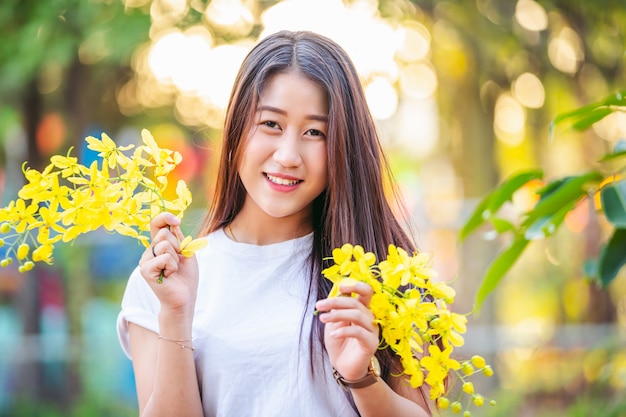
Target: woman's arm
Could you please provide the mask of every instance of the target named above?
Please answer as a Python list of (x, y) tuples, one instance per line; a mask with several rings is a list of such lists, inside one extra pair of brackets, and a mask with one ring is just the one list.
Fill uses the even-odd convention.
[(401, 381), (397, 378), (394, 378), (393, 389), (380, 378), (376, 383), (364, 388), (351, 388), (351, 392), (356, 405), (362, 417), (379, 416), (390, 416), (399, 417), (403, 416), (420, 417), (431, 417), (430, 409), (418, 389), (412, 388), (407, 381)]
[[(156, 416), (203, 416), (202, 408), (193, 354), (191, 348), (182, 348), (176, 343), (160, 339), (157, 334), (137, 325), (129, 324), (130, 344), (139, 408), (139, 415), (143, 417)], [(162, 333), (166, 332), (162, 326)]]
[[(316, 309), (322, 312), (320, 319), (325, 325), (325, 345), (332, 365), (345, 380), (354, 381), (363, 377), (367, 372), (370, 360), (378, 347), (379, 339), (379, 330), (369, 306), (373, 292), (371, 287), (364, 283), (359, 282), (353, 285), (341, 285), (340, 293), (353, 296), (328, 298), (317, 302)], [(362, 417), (383, 417), (391, 415), (395, 417), (430, 417), (429, 407), (425, 403), (420, 391), (412, 388), (403, 378), (392, 378), (391, 387), (380, 378), (374, 384), (361, 388), (350, 388), (356, 405)]]
[[(198, 280), (198, 270), (196, 257), (186, 258), (181, 255), (179, 240), (183, 238), (179, 228), (180, 220), (167, 212), (154, 218), (151, 224), (152, 246), (145, 251), (139, 263), (141, 274), (159, 299), (160, 307), (158, 318), (160, 335), (137, 325), (129, 324), (130, 348), (135, 376), (140, 416), (145, 417), (165, 416), (190, 417), (202, 417), (203, 413), (194, 359), (194, 352), (191, 338)], [(162, 273), (162, 283), (157, 282)]]

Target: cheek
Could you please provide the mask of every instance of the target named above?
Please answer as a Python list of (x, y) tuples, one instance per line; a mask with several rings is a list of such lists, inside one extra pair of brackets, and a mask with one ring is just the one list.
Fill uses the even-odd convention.
[(320, 151), (316, 159), (317, 161), (316, 172), (320, 177), (320, 181), (323, 181), (324, 185), (324, 189), (328, 185), (330, 173), (329, 172), (329, 168), (327, 160), (327, 152), (325, 146), (322, 151)]

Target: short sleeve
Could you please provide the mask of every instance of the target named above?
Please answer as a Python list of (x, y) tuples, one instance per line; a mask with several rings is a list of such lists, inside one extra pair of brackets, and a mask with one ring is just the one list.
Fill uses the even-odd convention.
[(128, 331), (128, 322), (135, 324), (157, 333), (159, 332), (158, 321), (158, 313), (160, 306), (160, 302), (154, 293), (140, 273), (138, 266), (130, 276), (121, 303), (121, 309), (117, 319), (117, 333), (122, 349), (127, 356), (131, 359), (129, 334)]

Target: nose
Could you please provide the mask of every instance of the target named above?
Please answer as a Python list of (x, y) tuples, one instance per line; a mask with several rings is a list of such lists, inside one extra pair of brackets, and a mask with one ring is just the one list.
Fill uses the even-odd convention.
[(300, 143), (298, 135), (292, 132), (286, 131), (277, 142), (277, 146), (273, 156), (275, 161), (282, 165), (284, 167), (292, 167), (299, 166), (302, 162), (302, 157), (300, 151)]

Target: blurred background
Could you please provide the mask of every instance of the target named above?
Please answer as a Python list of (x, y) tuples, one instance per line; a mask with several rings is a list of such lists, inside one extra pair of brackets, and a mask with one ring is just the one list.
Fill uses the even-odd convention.
[[(85, 166), (96, 157), (85, 148), (84, 136), (107, 133), (119, 144), (140, 143), (140, 129), (149, 128), (161, 146), (180, 151), (184, 159), (173, 175), (188, 182), (195, 199), (183, 226), (192, 232), (206, 209), (219, 146), (224, 109), (238, 65), (257, 40), (280, 29), (310, 29), (331, 37), (347, 50), (360, 72), (369, 103), (418, 234), (420, 248), (433, 254), (440, 279), (452, 282), (457, 291), (456, 312), (471, 313), (476, 291), (490, 263), (506, 242), (484, 231), (459, 242), (458, 232), (480, 199), (507, 176), (524, 169), (542, 167), (547, 179), (577, 174), (588, 168), (618, 140), (626, 137), (626, 115), (618, 110), (583, 133), (558, 128), (550, 141), (549, 124), (557, 114), (592, 102), (626, 86), (626, 6), (622, 0), (285, 0), (3, 0), (0, 4), (0, 197), (6, 206), (23, 183), (22, 162), (40, 170), (53, 154), (74, 153)], [(497, 406), (472, 411), (475, 416), (626, 416), (626, 279), (624, 271), (605, 289), (584, 276), (585, 261), (596, 256), (609, 231), (591, 204), (580, 204), (553, 238), (532, 243), (480, 310), (470, 315), (466, 344), (458, 353), (482, 353), (494, 367), (495, 377), (475, 380), (480, 392), (499, 401)], [(134, 240), (94, 231), (70, 245), (56, 247), (54, 266), (39, 266), (23, 275), (11, 266), (0, 269), (0, 416), (134, 416), (137, 412), (131, 363), (121, 352), (115, 331), (115, 320), (127, 278), (143, 250)], [(519, 213), (533, 206), (533, 183), (518, 192), (506, 209)]]

